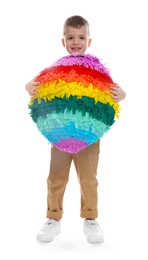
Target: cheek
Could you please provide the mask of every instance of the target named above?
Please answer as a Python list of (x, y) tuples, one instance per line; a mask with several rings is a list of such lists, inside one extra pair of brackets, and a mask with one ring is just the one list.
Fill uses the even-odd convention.
[(67, 43), (66, 46), (68, 49), (72, 44), (71, 43)]
[(85, 44), (83, 41), (83, 46), (87, 47), (89, 44), (86, 40)]

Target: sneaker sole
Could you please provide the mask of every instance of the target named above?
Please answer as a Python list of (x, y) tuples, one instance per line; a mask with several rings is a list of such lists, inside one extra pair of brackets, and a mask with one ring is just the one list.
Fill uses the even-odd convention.
[(104, 242), (104, 239), (102, 238), (98, 239), (100, 238), (87, 237), (87, 241), (92, 244), (99, 244)]

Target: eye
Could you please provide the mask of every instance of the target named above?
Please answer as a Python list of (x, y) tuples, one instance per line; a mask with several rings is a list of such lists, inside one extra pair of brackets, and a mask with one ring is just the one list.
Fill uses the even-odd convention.
[(80, 37), (81, 40), (85, 40), (85, 37), (84, 36), (80, 36)]
[(72, 40), (73, 38), (74, 37), (71, 36), (67, 37), (67, 40)]

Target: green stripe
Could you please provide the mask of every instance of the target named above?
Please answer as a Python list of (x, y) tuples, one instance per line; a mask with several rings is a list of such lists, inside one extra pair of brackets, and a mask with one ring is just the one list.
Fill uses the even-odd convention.
[(72, 96), (68, 99), (65, 98), (67, 97), (59, 98), (55, 97), (52, 101), (44, 101), (42, 98), (40, 104), (38, 104), (38, 99), (34, 100), (34, 101), (33, 105), (29, 106), (30, 110), (30, 115), (35, 123), (40, 116), (46, 118), (48, 114), (57, 113), (63, 113), (66, 111), (67, 113), (71, 112), (75, 115), (77, 111), (81, 111), (83, 116), (87, 113), (88, 113), (90, 118), (92, 117), (92, 118), (102, 122), (107, 125), (111, 126), (114, 122), (115, 112), (113, 108), (109, 103), (105, 104), (98, 102), (96, 105), (93, 98), (84, 97), (80, 98), (74, 97), (76, 96)]

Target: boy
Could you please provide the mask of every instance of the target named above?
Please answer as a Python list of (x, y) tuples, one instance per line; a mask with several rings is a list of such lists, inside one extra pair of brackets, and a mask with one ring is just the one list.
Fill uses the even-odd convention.
[[(51, 155), (50, 170), (47, 183), (48, 183), (48, 203), (47, 216), (48, 220), (38, 233), (37, 238), (39, 241), (50, 242), (54, 239), (54, 237), (60, 233), (60, 220), (63, 214), (63, 199), (64, 193), (68, 179), (71, 162), (73, 161), (76, 169), (81, 190), (81, 210), (80, 215), (84, 220), (84, 232), (86, 236), (89, 243), (99, 243), (104, 241), (103, 233), (96, 219), (98, 217), (97, 198), (97, 188), (98, 184), (97, 177), (97, 170), (99, 155), (99, 151), (100, 141), (95, 143), (75, 154), (70, 154), (59, 150), (53, 146), (51, 146)], [(62, 43), (66, 49), (69, 54), (76, 54), (81, 55), (85, 53), (87, 49), (91, 44), (92, 40), (89, 33), (89, 25), (87, 21), (83, 17), (79, 16), (72, 16), (65, 21), (64, 28)], [(111, 91), (113, 99), (118, 102), (125, 98), (125, 93), (117, 83), (115, 87), (111, 87)], [(35, 79), (26, 84), (26, 89), (31, 96), (36, 94), (39, 83)]]

